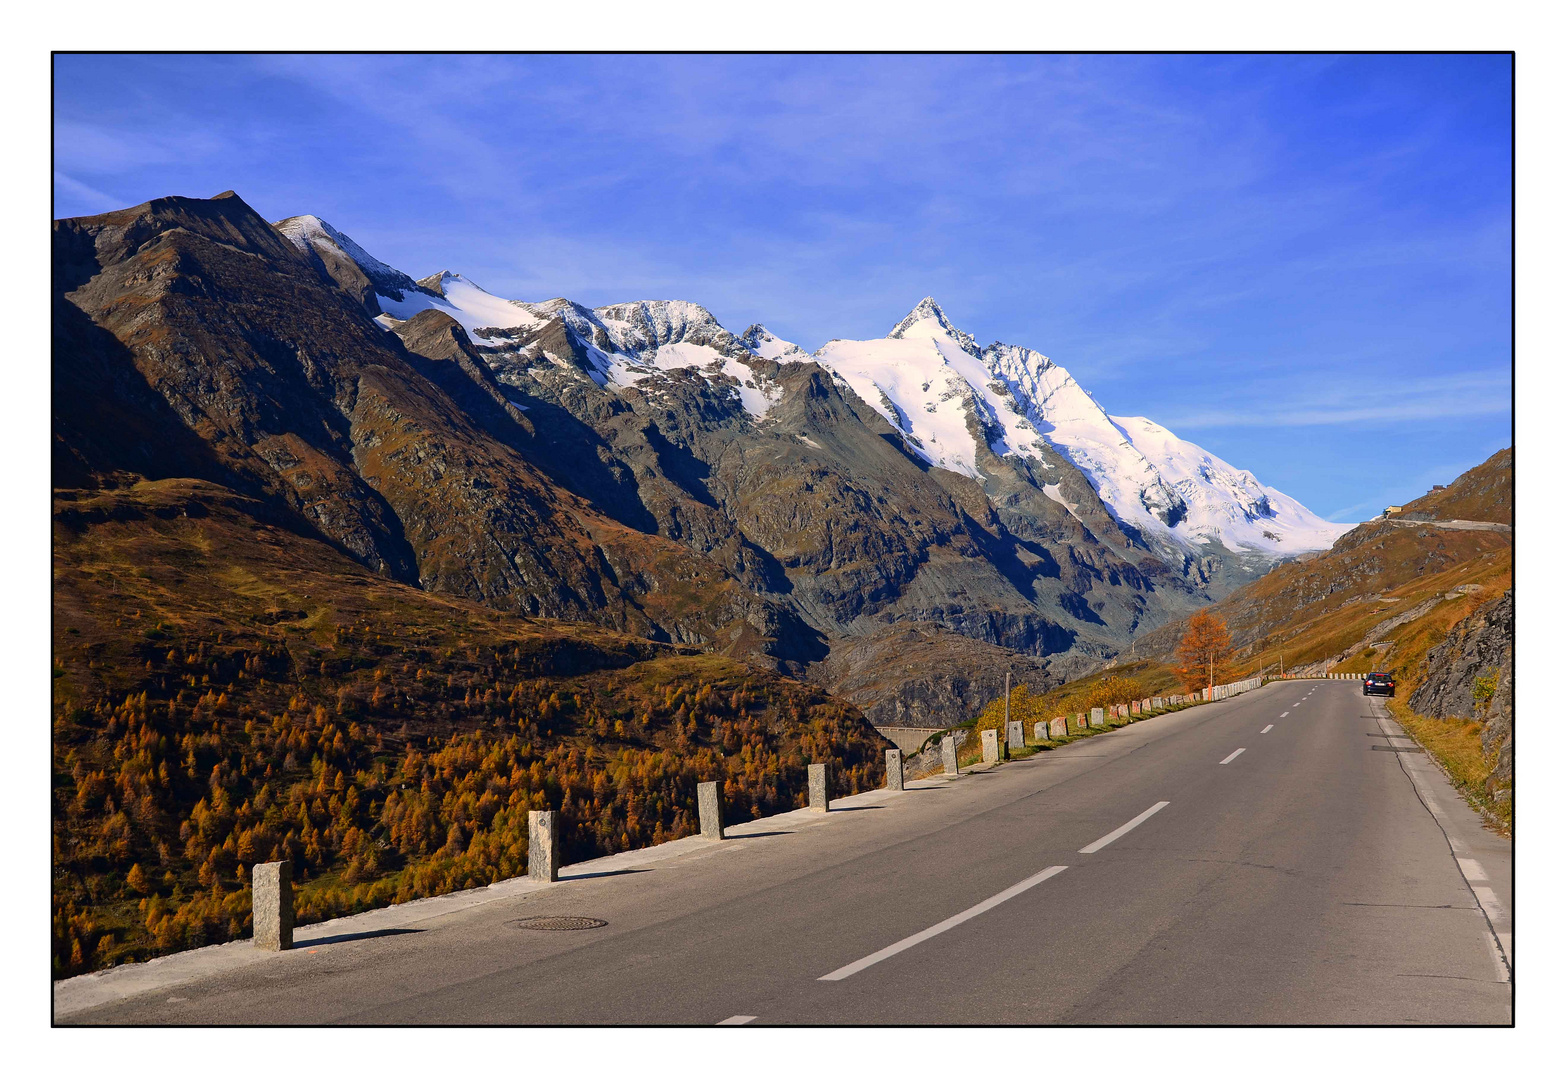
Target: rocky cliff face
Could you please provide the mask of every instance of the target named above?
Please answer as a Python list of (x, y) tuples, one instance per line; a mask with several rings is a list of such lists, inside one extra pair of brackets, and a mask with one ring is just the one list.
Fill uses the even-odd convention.
[(1513, 589), (1457, 624), (1442, 643), (1426, 652), (1425, 678), (1408, 699), (1410, 707), (1420, 714), (1436, 717), (1465, 717), (1483, 720), (1483, 747), (1488, 755), (1496, 755), (1496, 764), (1486, 783), (1491, 790), (1511, 789), (1513, 781), (1513, 711), (1512, 674), (1514, 655), (1514, 616)]

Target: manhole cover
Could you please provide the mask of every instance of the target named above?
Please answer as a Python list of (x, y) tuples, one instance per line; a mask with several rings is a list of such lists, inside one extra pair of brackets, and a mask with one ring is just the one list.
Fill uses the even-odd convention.
[(567, 916), (538, 916), (516, 920), (511, 924), (514, 928), (528, 930), (563, 931), (592, 929), (607, 926), (606, 921), (589, 917)]

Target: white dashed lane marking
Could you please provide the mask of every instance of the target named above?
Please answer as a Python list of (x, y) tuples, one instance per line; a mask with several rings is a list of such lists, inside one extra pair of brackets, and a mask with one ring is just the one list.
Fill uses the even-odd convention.
[(954, 916), (918, 933), (909, 936), (887, 947), (820, 977), (818, 981), (839, 981), (965, 922), (979, 915), (1067, 869), (1066, 865), (1051, 866)]
[(1245, 748), (1238, 748), (1238, 749), (1218, 763), (1224, 765), (1229, 763), (1235, 759), (1244, 752)]
[(1080, 854), (1093, 854), (1131, 831), (1165, 807), (1169, 805), (1169, 801), (1162, 801), (1155, 804), (1128, 822), (1080, 850)]
[(719, 1022), (716, 1026), (739, 1026), (747, 1024), (757, 1018), (756, 1016), (746, 1015), (736, 1015)]
[(1273, 728), (1274, 724), (1268, 724), (1259, 734), (1265, 734), (1269, 732)]

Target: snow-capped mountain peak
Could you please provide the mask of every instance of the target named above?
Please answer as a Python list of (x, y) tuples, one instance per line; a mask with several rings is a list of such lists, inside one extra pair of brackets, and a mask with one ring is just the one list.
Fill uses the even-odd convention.
[(300, 215), (277, 223), (275, 227), (297, 247), (303, 251), (313, 244), (324, 241), (335, 246), (369, 273), (373, 270), (386, 277), (404, 276), (394, 268), (376, 259), (350, 238), (316, 215)]
[(767, 359), (785, 362), (796, 362), (808, 360), (809, 356), (796, 344), (777, 337), (761, 324), (752, 324), (740, 336), (740, 340), (757, 355)]
[(952, 324), (939, 304), (930, 296), (926, 296), (888, 334), (887, 338), (898, 339), (908, 337), (945, 336), (956, 342), (967, 352), (978, 356), (975, 339)]
[(300, 215), (275, 223), (274, 227), (299, 250), (308, 256), (329, 253), (355, 263), (379, 293), (401, 300), (404, 292), (418, 289), (418, 285), (407, 275), (372, 256), (353, 240), (316, 215)]
[(1326, 522), (1274, 489), (1143, 418), (1116, 420), (1062, 367), (1034, 349), (997, 342), (981, 351), (971, 336), (955, 327), (935, 300), (927, 296), (883, 340), (830, 342), (812, 357), (841, 378), (904, 434), (911, 451), (940, 467), (982, 478), (987, 470), (979, 450), (985, 446), (998, 456), (1040, 460), (1050, 448), (1079, 468), (1113, 516), (1168, 553), (1219, 544), (1231, 552), (1255, 551), (1272, 558), (1328, 547), (1349, 526)]

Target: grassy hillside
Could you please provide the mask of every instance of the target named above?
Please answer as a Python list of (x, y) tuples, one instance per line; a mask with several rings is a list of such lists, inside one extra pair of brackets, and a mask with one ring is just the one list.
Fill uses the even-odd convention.
[(703, 655), (585, 625), (519, 617), (387, 581), (321, 543), (259, 518), (263, 505), (203, 481), (165, 479), (119, 490), (55, 492), (53, 789), (54, 965), (58, 976), (243, 935), (249, 930), (249, 864), (284, 857), (293, 861), (301, 922), (491, 882), (525, 869), (527, 809), (556, 808), (564, 814), (563, 857), (571, 862), (695, 832), (695, 783), (722, 779), (731, 814), (759, 815), (803, 805), (807, 763), (832, 761), (843, 792), (880, 784), (882, 741), (855, 710), (817, 689), (721, 656)]
[(1396, 518), (1427, 516), (1434, 520), (1464, 520), (1513, 524), (1513, 451), (1510, 446), (1498, 452), (1481, 465), (1467, 472), (1445, 487), (1435, 488), (1419, 498), (1404, 503)]

